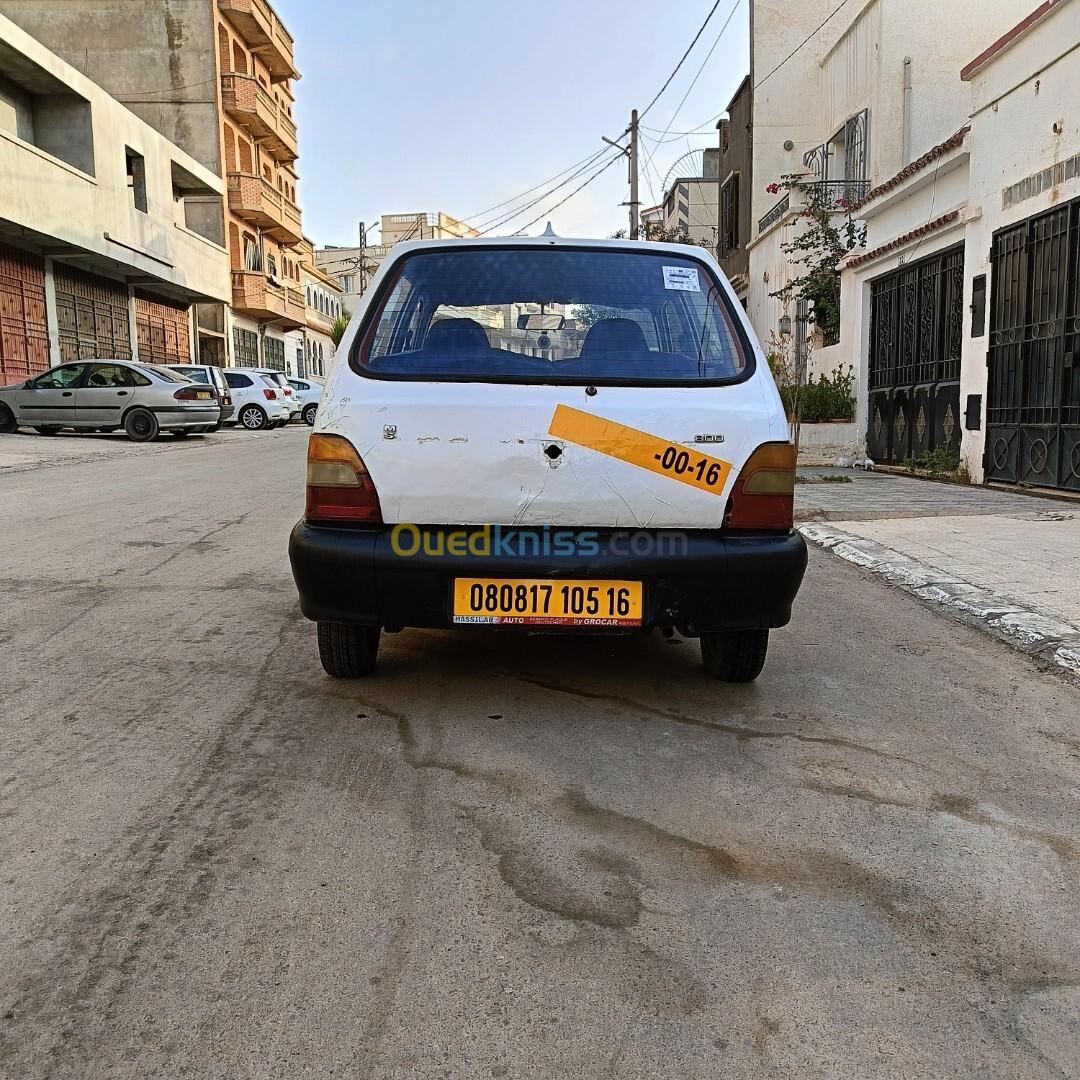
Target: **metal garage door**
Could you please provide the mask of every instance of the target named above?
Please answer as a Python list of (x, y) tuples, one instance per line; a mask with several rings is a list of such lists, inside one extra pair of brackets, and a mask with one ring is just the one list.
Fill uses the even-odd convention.
[(1080, 491), (1080, 200), (1075, 200), (993, 235), (990, 339), (988, 355), (988, 388), (986, 470), (987, 479)]
[(105, 358), (128, 359), (132, 357), (130, 333), (129, 295), (126, 284), (56, 263), (54, 269), (60, 349), (62, 362), (88, 358)]
[(959, 407), (959, 382), (963, 309), (963, 247), (958, 247), (906, 266), (871, 282), (871, 307), (868, 450), (875, 461), (898, 463), (940, 448), (958, 460), (961, 434)]
[(137, 296), (135, 300), (136, 323), (139, 357), (143, 362), (162, 363), (191, 363), (189, 308), (166, 302)]
[(0, 385), (18, 382), (47, 368), (50, 362), (45, 296), (44, 262), (37, 256), (0, 244)]

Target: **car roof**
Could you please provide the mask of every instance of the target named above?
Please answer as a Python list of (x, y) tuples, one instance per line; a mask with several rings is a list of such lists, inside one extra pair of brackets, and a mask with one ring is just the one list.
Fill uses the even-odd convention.
[(549, 235), (534, 237), (473, 237), (432, 240), (403, 241), (394, 245), (388, 257), (393, 256), (394, 262), (400, 257), (417, 251), (432, 250), (456, 250), (474, 248), (508, 248), (535, 249), (552, 247), (563, 249), (585, 249), (603, 251), (622, 251), (643, 254), (665, 253), (669, 254), (703, 258), (715, 264), (715, 259), (708, 249), (694, 245), (623, 239), (576, 238)]

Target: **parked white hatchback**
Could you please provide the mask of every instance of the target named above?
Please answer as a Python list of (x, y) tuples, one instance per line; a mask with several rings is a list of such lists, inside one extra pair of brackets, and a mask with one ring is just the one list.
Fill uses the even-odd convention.
[(300, 415), (300, 407), (299, 402), (285, 372), (270, 368), (255, 368), (249, 369), (264, 377), (270, 385), (278, 389), (278, 395), (283, 401), (288, 412), (288, 416), (286, 422)]
[(765, 661), (770, 628), (786, 625), (807, 564), (806, 544), (793, 527), (795, 457), (780, 396), (747, 318), (714, 258), (698, 247), (640, 242), (567, 240), (547, 236), (535, 239), (475, 239), (398, 244), (384, 261), (343, 339), (309, 443), (306, 515), (292, 533), (290, 555), (303, 613), (317, 622), (322, 666), (334, 677), (366, 676), (374, 667), (382, 628), (495, 626), (514, 630), (625, 633), (653, 627), (699, 639), (706, 673), (737, 683), (756, 679)]
[(290, 378), (289, 382), (295, 393), (300, 405), (302, 419), (310, 426), (314, 425), (318, 407), (323, 389), (322, 383), (309, 378)]
[(250, 431), (258, 431), (286, 424), (291, 414), (279, 389), (265, 379), (253, 369), (243, 369), (229, 368), (224, 371), (226, 381), (231, 391), (235, 410), (232, 421), (238, 426)]

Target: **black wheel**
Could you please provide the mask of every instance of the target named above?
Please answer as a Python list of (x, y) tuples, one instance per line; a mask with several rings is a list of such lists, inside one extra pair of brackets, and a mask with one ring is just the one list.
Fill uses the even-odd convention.
[(159, 433), (159, 424), (154, 414), (145, 409), (137, 408), (130, 411), (125, 418), (124, 423), (125, 432), (131, 441), (140, 442), (152, 441)]
[(36, 426), (34, 430), (40, 434), (49, 436), (57, 434), (61, 430), (59, 427), (51, 426)]
[(700, 634), (700, 645), (704, 669), (709, 676), (728, 682), (746, 683), (754, 681), (761, 672), (765, 662), (768, 647), (769, 629), (751, 629), (726, 632), (704, 632)]
[(221, 431), (224, 425), (224, 421), (219, 420), (215, 425), (206, 429), (207, 432), (216, 432)]
[(0, 433), (14, 433), (18, 426), (14, 414), (10, 408), (4, 404), (0, 403)]
[(313, 426), (315, 422), (317, 410), (317, 405), (313, 403), (304, 407), (302, 415), (304, 422), (309, 426)]
[(261, 407), (254, 405), (249, 405), (242, 408), (238, 415), (238, 423), (247, 430), (256, 431), (268, 428), (269, 420), (266, 413)]
[(381, 632), (379, 627), (362, 626), (353, 624), (318, 621), (317, 628), (320, 660), (326, 673), (336, 678), (359, 678), (371, 674), (375, 667)]
[(191, 433), (191, 429), (175, 429), (170, 433), (179, 438), (182, 438), (187, 436)]

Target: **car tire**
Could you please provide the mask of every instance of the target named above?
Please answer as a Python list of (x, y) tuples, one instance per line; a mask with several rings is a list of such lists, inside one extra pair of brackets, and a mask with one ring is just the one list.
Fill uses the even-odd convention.
[(219, 420), (215, 425), (206, 429), (207, 432), (217, 432), (221, 430), (224, 426), (224, 421)]
[(304, 408), (302, 415), (304, 422), (309, 426), (314, 426), (317, 410), (317, 404), (310, 404)]
[(750, 629), (725, 632), (704, 632), (700, 634), (700, 646), (704, 671), (713, 678), (734, 683), (746, 683), (754, 681), (761, 673), (766, 659), (769, 637), (769, 629)]
[(18, 425), (14, 414), (10, 408), (4, 404), (0, 404), (0, 433), (14, 433), (17, 429)]
[(375, 669), (381, 634), (381, 628), (354, 624), (318, 621), (317, 632), (320, 660), (326, 673), (335, 678), (358, 678), (370, 675)]
[(144, 408), (134, 408), (124, 417), (124, 428), (128, 438), (135, 442), (149, 442), (156, 438), (160, 430), (158, 422), (153, 413)]
[(176, 429), (171, 432), (171, 434), (179, 438), (183, 438), (192, 433), (190, 429)]
[(266, 429), (270, 426), (269, 418), (264, 410), (256, 405), (249, 405), (242, 408), (237, 417), (239, 425), (250, 431), (258, 431)]
[(49, 436), (57, 434), (62, 428), (55, 426), (35, 426), (34, 430), (39, 434)]

